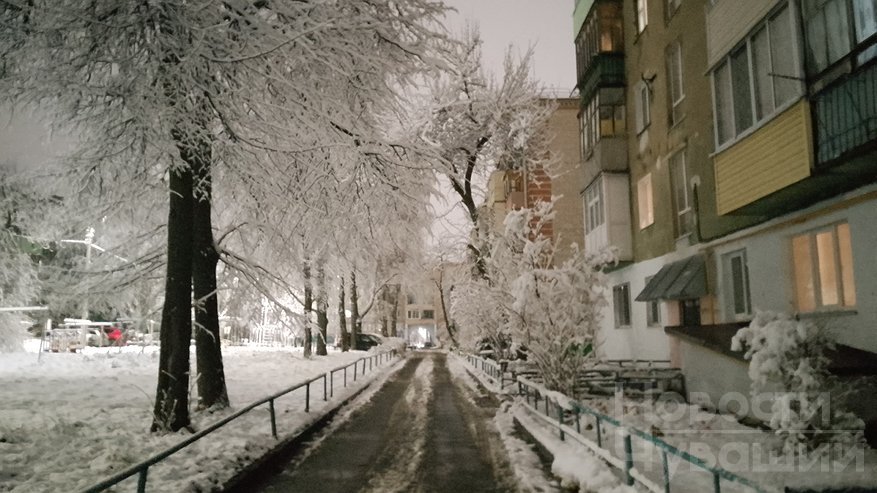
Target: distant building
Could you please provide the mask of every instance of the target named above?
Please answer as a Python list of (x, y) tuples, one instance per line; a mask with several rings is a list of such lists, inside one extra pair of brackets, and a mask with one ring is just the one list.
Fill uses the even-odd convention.
[(555, 219), (540, 232), (556, 241), (558, 251), (554, 260), (559, 263), (570, 256), (574, 244), (583, 249), (582, 237), (583, 227), (581, 220), (582, 207), (579, 195), (582, 183), (577, 126), (578, 98), (551, 98), (542, 100), (547, 104), (553, 104), (557, 106), (549, 119), (548, 126), (552, 138), (549, 148), (554, 165), (549, 171), (540, 168), (532, 170), (498, 171), (492, 173), (488, 182), (488, 193), (484, 203), (491, 217), (493, 230), (503, 232), (503, 222), (507, 213), (520, 208), (531, 208), (539, 202), (549, 202), (554, 196), (557, 200), (554, 207)]

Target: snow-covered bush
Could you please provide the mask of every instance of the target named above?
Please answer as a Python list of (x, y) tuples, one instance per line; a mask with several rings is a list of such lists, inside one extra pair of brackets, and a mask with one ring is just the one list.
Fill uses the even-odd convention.
[(757, 313), (749, 326), (739, 330), (732, 340), (732, 351), (746, 351), (744, 357), (750, 361), (749, 374), (753, 396), (770, 391), (771, 385), (780, 387), (772, 402), (770, 425), (783, 440), (784, 453), (793, 454), (826, 450), (825, 445), (853, 445), (862, 442), (864, 423), (852, 413), (843, 409), (839, 399), (838, 385), (828, 372), (829, 359), (826, 351), (834, 348), (834, 341), (826, 327), (809, 321), (797, 320), (787, 314), (763, 311)]
[(452, 316), (466, 331), (464, 341), (472, 343), (481, 339), (498, 340), (510, 334), (513, 343), (522, 343), (527, 349), (528, 357), (539, 369), (547, 388), (573, 395), (576, 372), (591, 359), (595, 358), (600, 309), (605, 302), (603, 274), (598, 267), (612, 261), (612, 256), (605, 252), (592, 256), (578, 251), (558, 265), (554, 260), (555, 243), (542, 232), (553, 216), (552, 203), (539, 203), (535, 208), (512, 211), (505, 217), (505, 234), (496, 236), (488, 263), (488, 279), (470, 281), (455, 288), (452, 298)]

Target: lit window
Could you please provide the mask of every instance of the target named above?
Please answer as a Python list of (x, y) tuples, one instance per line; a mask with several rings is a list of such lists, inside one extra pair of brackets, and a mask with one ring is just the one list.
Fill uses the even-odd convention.
[(653, 197), (651, 173), (648, 173), (639, 180), (637, 184), (637, 197), (639, 222), (640, 230), (654, 223), (654, 216)]
[(615, 318), (615, 328), (630, 327), (631, 323), (630, 314), (630, 292), (629, 283), (613, 286), (613, 302)]
[(637, 33), (641, 33), (646, 27), (648, 23), (647, 0), (635, 0), (636, 12), (636, 23)]
[(848, 224), (844, 223), (828, 228), (797, 236), (792, 239), (792, 250), (794, 269), (796, 304), (800, 312), (809, 312), (829, 307), (852, 307), (856, 305), (856, 294), (853, 273), (850, 229)]
[(624, 88), (600, 88), (594, 96), (582, 109), (580, 117), (580, 136), (583, 160), (588, 158), (597, 142), (604, 137), (611, 137), (625, 134), (625, 119)]
[(691, 206), (685, 157), (684, 151), (680, 151), (673, 155), (669, 160), (671, 178), (673, 191), (673, 204), (676, 217), (677, 237), (681, 237), (691, 232), (691, 222), (692, 210)]
[(747, 260), (745, 250), (741, 250), (727, 254), (723, 256), (723, 267), (725, 271), (724, 277), (726, 293), (726, 303), (729, 313), (732, 314), (734, 319), (748, 318), (751, 314), (751, 303), (749, 285), (749, 278)]
[(671, 124), (675, 124), (679, 122), (685, 114), (682, 111), (681, 104), (684, 98), (682, 54), (681, 45), (678, 41), (672, 44), (668, 47), (666, 55), (667, 59), (667, 78), (670, 88), (668, 92), (670, 99), (670, 103), (671, 109), (670, 113), (671, 119)]

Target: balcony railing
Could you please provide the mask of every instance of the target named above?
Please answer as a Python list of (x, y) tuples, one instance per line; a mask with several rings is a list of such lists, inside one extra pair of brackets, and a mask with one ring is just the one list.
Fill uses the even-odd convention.
[(816, 166), (829, 163), (866, 144), (877, 141), (877, 64), (870, 65), (833, 84), (813, 98), (816, 132)]
[(625, 76), (624, 53), (602, 53), (595, 56), (579, 81), (579, 91), (584, 101), (589, 100), (597, 88), (601, 87), (616, 86), (624, 86)]

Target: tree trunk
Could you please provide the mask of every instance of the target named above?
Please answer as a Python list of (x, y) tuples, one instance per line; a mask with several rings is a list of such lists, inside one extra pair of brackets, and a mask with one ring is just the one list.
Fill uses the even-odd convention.
[(381, 335), (385, 337), (389, 337), (389, 333), (388, 326), (389, 322), (388, 317), (386, 313), (383, 313), (381, 319)]
[(344, 353), (350, 349), (350, 342), (347, 327), (345, 300), (345, 292), (344, 277), (341, 275), (339, 290), (339, 302), (338, 311), (340, 331), (341, 349)]
[(317, 340), (316, 354), (323, 356), (327, 355), (327, 347), (326, 343), (328, 327), (328, 318), (327, 314), (328, 308), (328, 297), (326, 292), (324, 267), (321, 261), (318, 267), (317, 280), (316, 313), (317, 317), (317, 326), (319, 330), (319, 334)]
[(358, 297), (355, 271), (351, 273), (351, 319), (350, 342), (350, 348), (356, 350), (356, 341), (357, 335), (360, 331), (361, 327), (359, 317)]
[(392, 307), (392, 311), (390, 315), (390, 337), (398, 337), (397, 322), (398, 324), (398, 311), (400, 290), (401, 286), (397, 284), (394, 288), (393, 295)]
[(195, 325), (194, 330), (196, 350), (198, 397), (198, 408), (224, 408), (229, 406), (221, 350), (217, 292), (216, 270), (219, 258), (214, 242), (211, 217), (212, 191), (212, 180), (210, 166), (210, 143), (202, 142), (192, 162), (195, 177), (193, 207), (194, 221), (193, 231), (194, 241), (192, 278), (195, 304)]
[[(189, 366), (190, 362), (189, 349), (192, 329), (191, 316), (193, 229), (193, 184), (192, 169), (186, 168), (171, 169), (169, 178), (170, 198), (168, 221), (167, 267), (164, 302), (161, 323), (158, 379), (151, 431), (177, 431), (190, 425), (188, 402)], [(180, 133), (175, 130), (174, 139), (181, 143)], [(189, 151), (184, 147), (180, 147), (181, 156)]]
[(456, 328), (449, 316), (447, 308), (445, 295), (442, 280), (436, 283), (438, 288), (441, 308), (447, 331), (453, 347), (459, 347), (456, 337)]
[(304, 278), (304, 314), (305, 318), (304, 335), (304, 347), (303, 349), (305, 357), (310, 357), (312, 352), (312, 343), (311, 320), (313, 308), (313, 295), (311, 281), (310, 261), (306, 258), (304, 262), (303, 272)]

